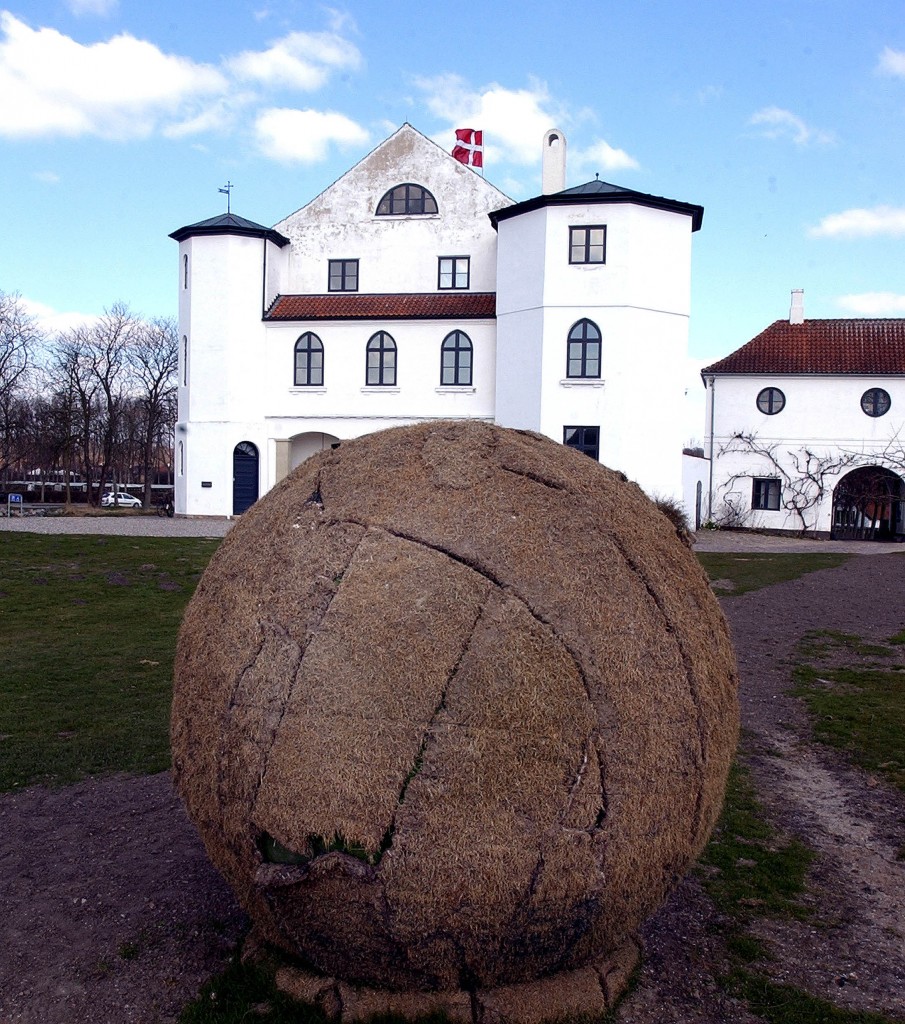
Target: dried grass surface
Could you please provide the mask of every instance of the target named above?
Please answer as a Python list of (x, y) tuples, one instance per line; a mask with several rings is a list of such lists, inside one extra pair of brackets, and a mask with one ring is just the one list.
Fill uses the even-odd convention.
[[(177, 656), (172, 728), (176, 782), (211, 856), (266, 936), (326, 975), (388, 989), (464, 990), (519, 983), (581, 966), (615, 949), (662, 900), (704, 845), (716, 818), (737, 734), (736, 671), (727, 629), (703, 572), (670, 523), (636, 487), (583, 455), (540, 436), (473, 422), (441, 422), (371, 434), (306, 461), (243, 517), (216, 553), (185, 615)], [(270, 863), (274, 847), (299, 863)]]

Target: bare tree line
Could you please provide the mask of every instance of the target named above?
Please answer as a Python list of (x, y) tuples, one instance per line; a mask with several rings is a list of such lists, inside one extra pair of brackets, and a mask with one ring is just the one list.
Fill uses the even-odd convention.
[(143, 319), (121, 303), (113, 304), (96, 322), (47, 336), (27, 312), (19, 295), (0, 292), (0, 488), (14, 481), (28, 480), (40, 489), (41, 500), (49, 487), (62, 492), (67, 502), (82, 494), (96, 504), (109, 485), (142, 484), (144, 506), (151, 504), (151, 487), (162, 473), (170, 480), (173, 429), (175, 424), (178, 353), (176, 323), (171, 319)]

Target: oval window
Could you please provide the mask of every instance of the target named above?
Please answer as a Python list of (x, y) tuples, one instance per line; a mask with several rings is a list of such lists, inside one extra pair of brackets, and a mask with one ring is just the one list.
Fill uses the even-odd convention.
[(773, 415), (779, 413), (784, 408), (786, 400), (784, 394), (780, 389), (773, 387), (769, 387), (761, 390), (757, 397), (757, 406), (760, 411), (767, 415)]
[(873, 417), (879, 417), (888, 412), (891, 406), (891, 399), (887, 391), (881, 388), (871, 388), (864, 392), (861, 398), (861, 408), (866, 415)]

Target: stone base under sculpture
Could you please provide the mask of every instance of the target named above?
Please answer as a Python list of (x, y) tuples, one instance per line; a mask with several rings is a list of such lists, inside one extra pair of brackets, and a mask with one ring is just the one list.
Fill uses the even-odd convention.
[[(578, 970), (562, 972), (536, 981), (468, 992), (463, 990), (435, 992), (395, 992), (351, 985), (341, 980), (319, 975), (286, 960), (285, 954), (279, 953), (276, 983), (277, 989), (292, 998), (315, 1006), (328, 1017), (343, 1024), (364, 1021), (377, 1014), (391, 1013), (411, 1019), (437, 1012), (444, 1012), (452, 1024), (537, 1024), (562, 1019), (602, 1015), (613, 1007), (624, 992), (639, 960), (640, 948), (638, 941), (631, 936), (613, 953)], [(253, 961), (266, 958), (272, 950), (253, 929), (246, 942), (242, 960)]]

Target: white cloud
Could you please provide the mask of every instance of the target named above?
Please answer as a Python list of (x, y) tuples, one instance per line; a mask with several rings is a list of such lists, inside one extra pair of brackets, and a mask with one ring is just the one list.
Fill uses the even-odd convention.
[(99, 318), (95, 315), (76, 312), (60, 312), (47, 305), (22, 296), (22, 304), (26, 312), (33, 317), (39, 327), (48, 335), (58, 334), (80, 326), (92, 326)]
[(255, 128), (258, 145), (262, 153), (281, 162), (292, 163), (315, 163), (325, 158), (331, 146), (345, 147), (365, 144), (369, 137), (365, 129), (344, 115), (337, 113), (281, 108), (271, 108), (260, 113), (256, 119)]
[(902, 315), (905, 311), (905, 294), (900, 294), (889, 292), (871, 292), (839, 296), (835, 301), (840, 308), (865, 316)]
[(808, 233), (813, 237), (870, 237), (882, 235), (897, 237), (905, 235), (905, 207), (878, 206), (873, 208), (854, 208), (824, 217), (818, 225), (810, 229)]
[(469, 127), (484, 130), (485, 163), (506, 159), (519, 164), (530, 165), (540, 160), (542, 139), (545, 132), (565, 121), (565, 113), (552, 102), (544, 83), (532, 79), (530, 88), (517, 90), (508, 89), (496, 83), (476, 90), (458, 75), (447, 74), (432, 78), (416, 80), (416, 85), (424, 93), (427, 107), (436, 116), (448, 122), (451, 130), (436, 140), (445, 148), (452, 148), (454, 128)]
[(50, 171), (38, 171), (32, 175), (34, 179), (45, 184), (56, 184), (60, 182), (60, 177), (56, 172)]
[(889, 75), (896, 77), (905, 77), (905, 52), (893, 50), (889, 46), (885, 47), (880, 56), (877, 69), (878, 73)]
[(335, 33), (317, 33), (293, 32), (274, 43), (269, 49), (262, 51), (246, 51), (226, 61), (226, 66), (240, 80), (253, 81), (268, 86), (286, 86), (307, 91), (321, 88), (327, 81), (332, 70), (357, 70), (362, 62), (360, 51), (352, 44)]
[(84, 46), (51, 28), (33, 30), (7, 12), (0, 12), (0, 29), (4, 37), (0, 45), (0, 136), (20, 138), (60, 135), (70, 136), (93, 135), (108, 139), (146, 138), (162, 120), (193, 100), (223, 91), (228, 83), (217, 69), (163, 53), (157, 47), (126, 34), (117, 35), (108, 41)]
[[(473, 87), (458, 75), (447, 74), (436, 77), (419, 79), (415, 83), (424, 95), (428, 110), (450, 124), (448, 131), (434, 138), (444, 148), (452, 148), (455, 128), (470, 127), (484, 130), (485, 166), (504, 160), (528, 167), (541, 160), (543, 135), (551, 128), (567, 126), (586, 116), (584, 111), (572, 114), (552, 99), (545, 83), (532, 78), (527, 89), (510, 89), (496, 83), (479, 88)], [(597, 140), (589, 148), (574, 151), (571, 157), (576, 166), (607, 170), (637, 168), (637, 162), (623, 150), (615, 148), (603, 140)], [(520, 192), (519, 183), (510, 180), (506, 189), (511, 195)]]
[[(336, 32), (315, 33), (293, 32), (261, 51), (248, 51), (224, 60), (220, 68), (165, 53), (152, 44), (125, 33), (86, 46), (52, 28), (33, 29), (8, 12), (0, 12), (0, 137), (16, 139), (62, 136), (93, 136), (114, 141), (140, 139), (159, 134), (174, 139), (214, 132), (224, 133), (235, 129), (241, 113), (259, 105), (263, 88), (317, 89), (335, 72), (358, 69), (363, 63), (358, 49)], [(277, 134), (263, 150), (279, 159), (321, 160), (329, 143), (358, 142), (368, 138), (364, 130), (342, 115), (305, 111), (314, 144), (288, 142)], [(256, 131), (266, 133), (273, 118), (271, 110), (260, 111)], [(99, 11), (103, 0), (77, 0), (86, 5), (92, 2)], [(255, 117), (246, 115), (242, 120), (251, 124)]]
[(76, 16), (81, 16), (86, 14), (91, 15), (106, 16), (114, 12), (118, 6), (118, 0), (66, 0), (66, 5), (70, 12)]
[(622, 149), (615, 149), (603, 140), (599, 140), (587, 149), (574, 151), (572, 158), (576, 166), (587, 169), (608, 171), (638, 169), (639, 163)]
[(811, 144), (826, 145), (835, 141), (832, 133), (812, 128), (800, 117), (790, 111), (775, 106), (763, 108), (753, 114), (749, 120), (749, 125), (760, 128), (760, 133), (763, 137), (773, 139), (789, 139), (799, 146), (806, 146)]

